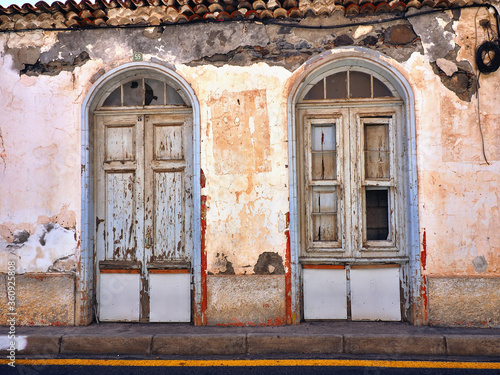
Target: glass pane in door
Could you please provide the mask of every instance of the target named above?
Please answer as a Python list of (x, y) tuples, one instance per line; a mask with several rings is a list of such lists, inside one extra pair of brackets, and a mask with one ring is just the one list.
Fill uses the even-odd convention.
[(312, 167), (311, 165), (312, 179), (315, 180), (335, 180), (337, 175), (336, 160), (337, 153), (336, 148), (336, 129), (335, 124), (322, 124), (320, 125), (312, 125), (311, 130), (311, 159)]

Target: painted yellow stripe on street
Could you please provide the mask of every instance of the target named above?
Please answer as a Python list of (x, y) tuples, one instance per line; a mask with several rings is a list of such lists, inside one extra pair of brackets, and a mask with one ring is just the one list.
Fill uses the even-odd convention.
[[(463, 369), (500, 369), (500, 362), (456, 362), (434, 361), (399, 361), (377, 360), (326, 360), (322, 359), (304, 360), (300, 359), (294, 360), (273, 360), (269, 359), (263, 360), (121, 360), (99, 359), (78, 359), (16, 359), (15, 364), (20, 365), (40, 366), (51, 365), (104, 366), (130, 366), (143, 367), (145, 366), (156, 367), (242, 367), (246, 366), (250, 367), (263, 366), (261, 367), (282, 366), (313, 366), (336, 367), (373, 367), (396, 368), (418, 368)], [(2, 359), (0, 364), (6, 364), (11, 361)]]

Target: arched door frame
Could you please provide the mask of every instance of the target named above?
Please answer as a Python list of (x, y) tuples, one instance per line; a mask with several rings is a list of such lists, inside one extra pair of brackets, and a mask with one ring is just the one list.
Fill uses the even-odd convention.
[[(416, 305), (419, 301), (421, 280), (420, 263), (418, 213), (417, 170), (416, 150), (414, 96), (410, 85), (396, 65), (388, 62), (389, 58), (381, 53), (360, 47), (342, 47), (327, 51), (309, 60), (301, 67), (301, 71), (298, 76), (293, 77), (294, 81), (288, 97), (288, 135), (290, 216), (290, 264), (291, 272), (290, 289), (287, 293), (291, 300), (287, 301), (291, 309), (289, 315), (296, 317), (292, 322), (299, 323), (301, 314), (301, 268), (299, 263), (300, 245), (300, 219), (298, 215), (298, 178), (297, 163), (296, 104), (303, 94), (307, 90), (316, 82), (318, 77), (335, 69), (348, 66), (357, 66), (365, 68), (377, 73), (386, 79), (397, 91), (403, 102), (404, 115), (403, 124), (406, 129), (406, 141), (408, 172), (407, 170), (406, 213), (405, 217), (407, 230), (406, 243), (408, 250), (409, 261), (407, 278), (409, 286), (409, 292), (405, 299), (407, 303), (406, 310), (409, 312), (417, 310)], [(409, 319), (416, 322), (417, 317), (410, 314)]]
[(92, 132), (93, 122), (93, 112), (106, 92), (109, 92), (114, 84), (134, 75), (139, 71), (156, 76), (160, 76), (172, 84), (175, 88), (180, 89), (180, 93), (184, 100), (189, 103), (192, 109), (193, 123), (193, 198), (194, 210), (193, 239), (194, 245), (192, 262), (194, 291), (194, 301), (193, 305), (195, 321), (200, 321), (202, 300), (201, 285), (201, 270), (200, 189), (200, 110), (198, 101), (193, 90), (187, 81), (177, 73), (159, 64), (146, 62), (127, 63), (113, 69), (101, 76), (92, 86), (86, 96), (82, 106), (81, 117), (81, 225), (79, 273), (77, 277), (76, 311), (75, 322), (79, 325), (89, 324), (93, 318), (95, 278), (94, 263), (94, 254), (95, 250), (94, 241), (95, 226), (94, 203), (94, 184)]

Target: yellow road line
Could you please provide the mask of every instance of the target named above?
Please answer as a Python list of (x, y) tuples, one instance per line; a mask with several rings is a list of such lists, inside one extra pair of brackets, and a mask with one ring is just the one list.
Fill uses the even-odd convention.
[[(299, 359), (295, 360), (274, 360), (270, 359), (262, 360), (121, 360), (99, 359), (78, 359), (16, 359), (15, 364), (20, 365), (42, 366), (47, 365), (68, 365), (91, 366), (125, 366), (176, 367), (236, 367), (247, 366), (251, 367), (260, 366), (268, 367), (273, 366), (298, 366), (353, 367), (374, 367), (397, 368), (432, 368), (455, 369), (500, 369), (500, 362), (456, 362), (434, 361), (400, 361), (378, 360), (324, 360), (320, 359), (306, 360)], [(0, 364), (6, 364), (10, 362), (9, 360), (1, 359)]]

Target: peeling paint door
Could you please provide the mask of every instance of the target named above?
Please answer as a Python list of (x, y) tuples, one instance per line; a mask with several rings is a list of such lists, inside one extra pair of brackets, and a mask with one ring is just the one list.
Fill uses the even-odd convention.
[(191, 320), (191, 260), (193, 244), (192, 231), (193, 214), (192, 193), (192, 124), (189, 110), (180, 108), (166, 113), (152, 113), (142, 112), (118, 114), (114, 111), (96, 111), (95, 157), (96, 163), (96, 272), (99, 319), (103, 321), (126, 321), (187, 322)]
[(403, 132), (401, 128), (402, 108), (401, 102), (389, 85), (366, 73), (352, 70), (327, 76), (313, 85), (297, 108), (299, 143), (302, 153), (298, 155), (300, 176), (299, 195), (301, 199), (301, 254), (304, 319), (383, 320), (397, 321), (402, 320), (405, 288), (404, 273), (408, 263), (405, 239), (404, 159)]

